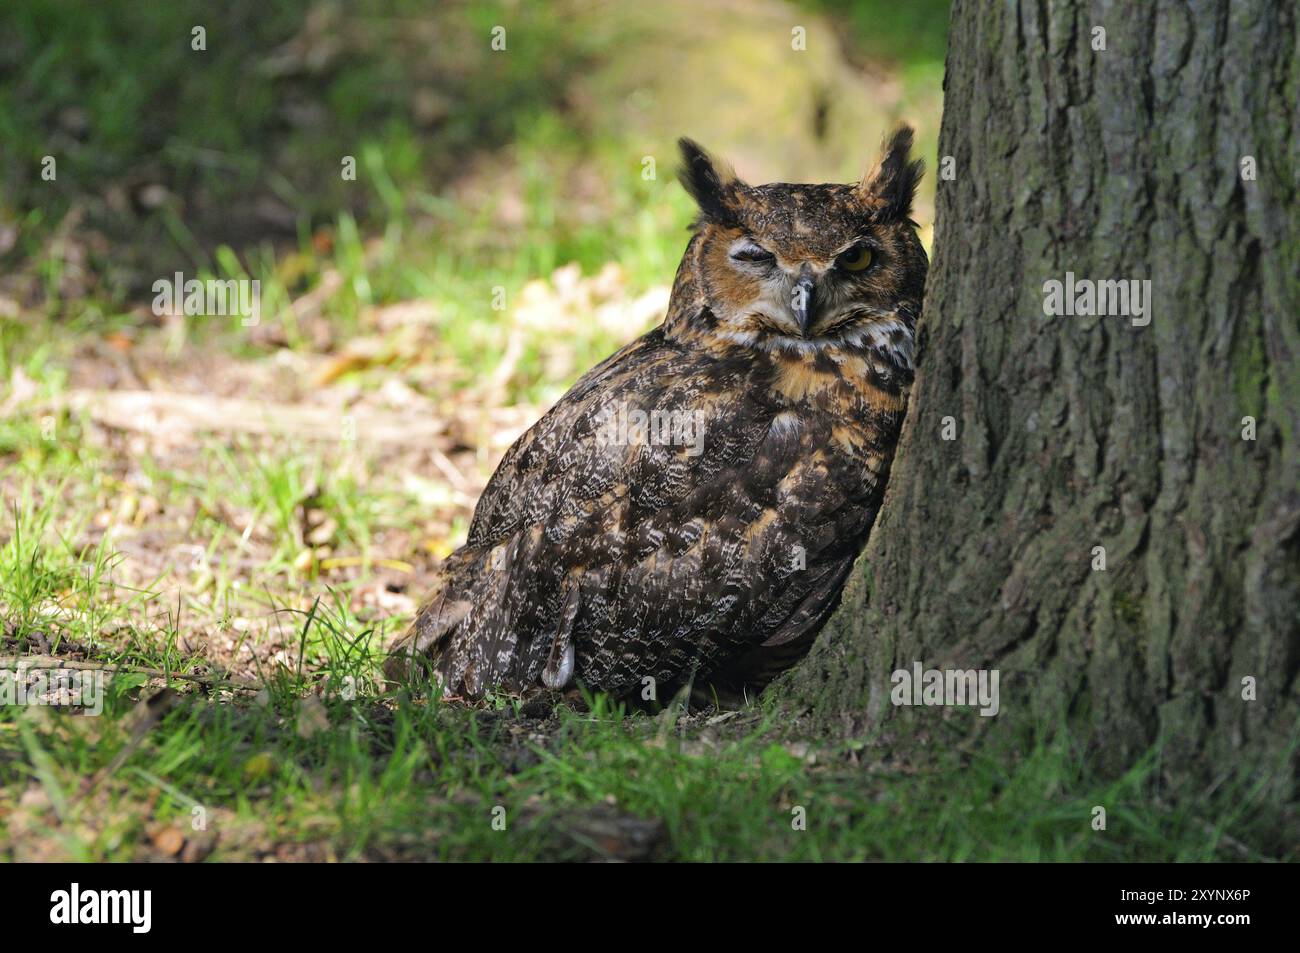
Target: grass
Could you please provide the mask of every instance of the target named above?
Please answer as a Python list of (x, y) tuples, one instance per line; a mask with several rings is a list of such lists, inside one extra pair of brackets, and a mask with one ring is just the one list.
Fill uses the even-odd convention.
[[(40, 708), (27, 711), (0, 731), (0, 783), (21, 797), (2, 806), (16, 856), (67, 857), (84, 860), (139, 859), (183, 851), (189, 859), (309, 858), (314, 859), (525, 860), (537, 859), (788, 860), (1197, 861), (1244, 858), (1227, 829), (1242, 822), (1246, 804), (1153, 808), (1151, 758), (1117, 780), (1089, 778), (1067, 743), (1028, 739), (1027, 745), (973, 757), (941, 756), (922, 769), (878, 760), (876, 749), (861, 742), (821, 747), (778, 741), (759, 711), (714, 728), (706, 716), (628, 714), (598, 698), (587, 713), (561, 709), (543, 721), (522, 716), (508, 704), (496, 711), (315, 694), (291, 666), (271, 675), (257, 701), (234, 703), (193, 695), (178, 699), (137, 748), (132, 746), (129, 690), (113, 690), (106, 719), (60, 717)], [(330, 663), (335, 686), (353, 684), (337, 673), (357, 671), (356, 643), (340, 638)], [(334, 626), (325, 613), (304, 622), (304, 629)], [(1096, 807), (1107, 809), (1106, 830), (1093, 830)], [(81, 789), (86, 777), (102, 778), (92, 790)]]

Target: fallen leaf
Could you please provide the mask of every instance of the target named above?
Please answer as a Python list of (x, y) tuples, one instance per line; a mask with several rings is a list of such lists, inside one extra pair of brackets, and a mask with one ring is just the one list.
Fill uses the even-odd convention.
[(153, 832), (151, 840), (155, 849), (164, 855), (170, 857), (179, 854), (184, 845), (185, 838), (181, 831), (173, 826), (166, 826)]

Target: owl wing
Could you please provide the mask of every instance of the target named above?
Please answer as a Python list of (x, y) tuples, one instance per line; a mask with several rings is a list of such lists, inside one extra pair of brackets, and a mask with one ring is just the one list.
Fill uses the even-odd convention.
[(809, 605), (857, 554), (862, 516), (825, 460), (807, 451), (818, 436), (773, 425), (780, 408), (764, 403), (764, 389), (752, 385), (752, 363), (741, 354), (730, 363), (677, 345), (656, 329), (591, 370), (509, 450), (478, 503), (465, 546), (447, 559), (430, 598), (398, 651), (396, 674), (411, 657), (427, 656), (449, 691), (475, 696), (495, 686), (520, 692), (537, 684), (560, 689), (576, 676), (606, 692), (629, 689), (646, 677), (675, 682), (740, 646), (789, 641), (791, 620), (823, 616), (824, 605)]

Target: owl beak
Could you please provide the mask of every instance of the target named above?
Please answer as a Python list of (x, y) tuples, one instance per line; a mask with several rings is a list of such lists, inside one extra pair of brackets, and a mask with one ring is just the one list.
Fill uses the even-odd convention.
[(810, 318), (814, 304), (814, 291), (815, 285), (813, 276), (805, 272), (797, 279), (792, 292), (792, 311), (799, 327), (801, 336), (807, 337)]

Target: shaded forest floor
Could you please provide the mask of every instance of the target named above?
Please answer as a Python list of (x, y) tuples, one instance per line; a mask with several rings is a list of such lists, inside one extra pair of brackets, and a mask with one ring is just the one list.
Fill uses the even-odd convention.
[[(382, 644), (405, 625), (438, 562), (462, 540), (474, 502), (502, 452), (583, 370), (660, 319), (692, 210), (670, 176), (672, 135), (712, 127), (756, 178), (830, 159), (844, 179), (874, 146), (857, 131), (906, 114), (931, 152), (938, 125), (944, 5), (899, 13), (888, 4), (761, 4), (742, 27), (681, 10), (648, 26), (580, 5), (555, 20), (524, 5), (399, 5), (346, 14), (336, 4), (232, 5), (208, 26), (210, 54), (197, 70), (182, 41), (203, 18), (182, 2), (138, 22), (131, 4), (106, 4), (69, 25), (56, 4), (30, 3), (0, 47), (0, 129), (23, 159), (0, 199), (0, 621), (0, 669), (108, 670), (100, 717), (40, 704), (0, 706), (0, 858), (24, 860), (740, 859), (1235, 860), (1277, 854), (1252, 842), (1249, 791), (1230, 808), (1160, 801), (1155, 758), (1117, 781), (1092, 777), (1063, 735), (977, 756), (925, 734), (829, 741), (810, 737), (771, 702), (740, 711), (627, 712), (595, 698), (584, 712), (497, 699), (477, 709), (383, 693), (373, 679)], [(792, 22), (807, 23), (813, 51), (845, 22), (860, 42), (795, 63), (789, 104), (694, 101), (627, 66), (686, 49), (680, 71), (692, 90), (762, 88), (773, 59), (716, 56), (723, 31), (744, 49), (786, 45)], [(151, 308), (151, 281), (173, 273), (261, 281), (261, 316), (255, 323)], [(802, 109), (834, 118), (824, 142), (802, 133), (774, 137), (813, 150), (765, 156), (773, 127), (803, 129)], [(510, 23), (512, 57), (492, 59), (480, 39), (497, 23)], [(703, 82), (690, 71), (715, 60), (740, 71)], [(34, 174), (47, 152), (61, 161), (54, 183)], [(356, 181), (339, 178), (340, 154), (357, 159)], [(1107, 807), (1107, 831), (1092, 829), (1096, 806)]]

